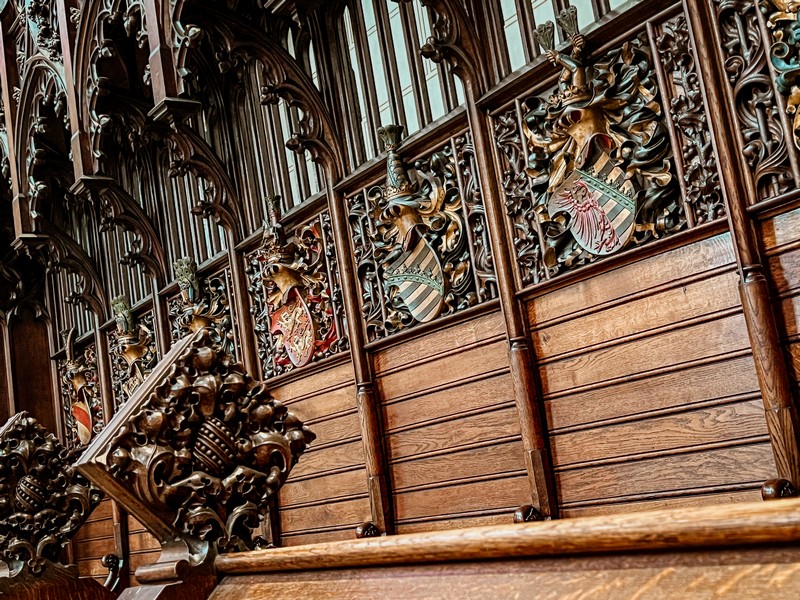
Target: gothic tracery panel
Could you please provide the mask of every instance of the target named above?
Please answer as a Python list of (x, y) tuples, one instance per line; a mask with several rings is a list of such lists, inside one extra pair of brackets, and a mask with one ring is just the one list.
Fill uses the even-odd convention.
[(434, 151), (420, 157), (410, 164), (402, 156), (400, 145), (403, 127), (389, 125), (378, 130), (388, 152), (386, 184), (369, 187), (348, 199), (349, 220), (360, 288), (362, 313), (369, 341), (382, 338), (417, 324), (430, 322), (442, 316), (455, 313), (490, 299), (497, 294), (480, 190), (470, 135), (466, 132), (452, 138)]
[(338, 260), (332, 238), (330, 214), (326, 211), (295, 229), (291, 236), (287, 236), (277, 217), (279, 200), (273, 197), (269, 199), (272, 224), (266, 226), (261, 246), (248, 257), (249, 290), (259, 358), (263, 377), (270, 377), (284, 373), (334, 355), (349, 348), (343, 311), (338, 269)]
[[(538, 26), (536, 38), (550, 62), (561, 69), (556, 87), (519, 98), (513, 106), (495, 114), (494, 124), (511, 235), (523, 285), (536, 284), (628, 248), (667, 236), (687, 226), (657, 75), (647, 34), (642, 33), (599, 57), (586, 56), (584, 37), (579, 33), (575, 9), (562, 11), (558, 18), (560, 28), (568, 34), (572, 44), (567, 54), (555, 50), (555, 26), (551, 21)], [(686, 155), (687, 167), (692, 168), (693, 155)], [(719, 216), (718, 207), (713, 207), (713, 218)]]

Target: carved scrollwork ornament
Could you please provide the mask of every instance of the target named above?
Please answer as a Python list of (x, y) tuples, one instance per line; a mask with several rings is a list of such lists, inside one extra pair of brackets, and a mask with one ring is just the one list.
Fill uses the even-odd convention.
[(84, 448), (67, 449), (24, 411), (11, 418), (0, 430), (0, 536), (0, 562), (4, 563), (7, 576), (13, 577), (24, 572), (40, 576), (49, 564), (58, 564), (62, 550), (77, 532), (103, 497), (102, 492), (95, 488), (75, 470), (74, 463)]
[[(386, 184), (371, 188), (367, 195), (359, 195), (349, 199), (349, 217), (362, 296), (362, 310), (369, 339), (376, 339), (416, 324), (430, 322), (445, 314), (451, 314), (477, 304), (493, 295), (491, 261), (482, 233), (485, 228), (480, 194), (465, 195), (459, 180), (459, 167), (464, 181), (464, 168), (471, 168), (467, 141), (456, 141), (455, 147), (460, 150), (460, 157), (455, 155), (454, 144), (450, 143), (409, 166), (400, 155), (399, 148), (403, 127), (390, 125), (378, 130), (388, 152)], [(476, 260), (480, 260), (480, 275), (476, 271)], [(479, 254), (473, 257), (472, 246)]]
[(115, 330), (109, 334), (112, 357), (112, 385), (114, 389), (115, 402), (118, 407), (129, 399), (153, 369), (157, 360), (157, 355), (151, 315), (141, 321), (135, 316), (128, 300), (124, 295), (111, 300), (116, 326)]
[(66, 359), (59, 362), (59, 368), (64, 414), (68, 437), (72, 446), (86, 446), (95, 435), (101, 431), (105, 423), (102, 400), (99, 391), (99, 383), (96, 362), (96, 350), (93, 344), (88, 345), (83, 352), (77, 352), (75, 348), (76, 329), (72, 328), (61, 333), (64, 340)]
[(265, 224), (262, 245), (250, 258), (248, 269), (251, 281), (250, 291), (256, 322), (255, 326), (264, 375), (269, 377), (297, 368), (347, 349), (340, 297), (336, 276), (331, 275), (330, 260), (335, 260), (335, 251), (332, 244), (329, 217), (327, 213), (298, 228), (292, 239), (288, 240), (278, 217), (279, 197), (270, 197), (267, 202), (271, 223)]
[(191, 258), (185, 257), (174, 262), (174, 270), (180, 291), (180, 295), (169, 303), (169, 312), (172, 323), (172, 337), (174, 342), (190, 334), (194, 334), (205, 328), (209, 328), (217, 343), (223, 351), (235, 355), (235, 342), (227, 284), (223, 276), (214, 276), (201, 279), (197, 272), (197, 263)]
[(495, 125), (496, 142), (503, 153), (504, 188), (524, 283), (533, 283), (622, 250), (678, 231), (686, 225), (672, 162), (672, 151), (659, 98), (659, 89), (647, 38), (643, 34), (592, 61), (586, 56), (574, 9), (561, 12), (558, 23), (573, 42), (569, 54), (554, 50), (554, 26), (540, 25), (536, 38), (549, 60), (561, 69), (557, 86), (549, 96), (535, 96), (524, 100), (521, 136), (513, 113), (499, 116)]
[(786, 109), (792, 120), (792, 132), (795, 145), (800, 149), (800, 79), (800, 3), (796, 0), (759, 0), (759, 7), (767, 20), (767, 26), (772, 32), (773, 43), (770, 49), (771, 61), (778, 74), (775, 81), (779, 92), (786, 97)]
[(163, 543), (179, 538), (199, 549), (205, 542), (225, 552), (254, 548), (253, 533), (268, 512), (272, 497), (284, 483), (290, 471), (315, 436), (301, 421), (271, 396), (264, 385), (253, 381), (233, 356), (221, 350), (214, 331), (205, 327), (177, 344), (143, 386), (83, 456), (78, 466), (91, 480), (120, 489), (120, 502), (144, 522)]

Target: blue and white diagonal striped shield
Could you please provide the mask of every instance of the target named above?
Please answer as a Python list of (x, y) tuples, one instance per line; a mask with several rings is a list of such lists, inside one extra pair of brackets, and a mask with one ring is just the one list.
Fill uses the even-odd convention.
[(385, 279), (387, 287), (396, 287), (398, 293), (414, 318), (420, 322), (427, 322), (433, 320), (440, 314), (444, 299), (444, 282), (441, 264), (434, 250), (425, 239), (420, 239), (413, 249), (404, 253), (394, 262), (385, 268)]

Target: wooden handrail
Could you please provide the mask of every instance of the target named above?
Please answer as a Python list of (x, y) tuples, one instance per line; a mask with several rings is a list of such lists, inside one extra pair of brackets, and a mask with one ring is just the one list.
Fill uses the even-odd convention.
[(378, 566), (405, 564), (476, 561), (506, 558), (527, 558), (549, 556), (610, 553), (630, 551), (673, 550), (716, 547), (721, 548), (784, 544), (800, 541), (800, 498), (766, 502), (711, 506), (693, 509), (673, 509), (502, 526), (494, 526), (315, 544), (218, 556), (215, 565), (220, 575)]

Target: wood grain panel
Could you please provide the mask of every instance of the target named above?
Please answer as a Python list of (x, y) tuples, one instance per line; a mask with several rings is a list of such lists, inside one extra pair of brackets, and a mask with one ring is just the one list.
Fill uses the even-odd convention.
[(377, 382), (382, 399), (388, 400), (451, 384), (462, 379), (508, 368), (507, 342), (503, 339), (485, 345), (472, 348), (461, 353), (448, 355), (422, 363), (416, 366), (382, 376), (379, 374)]
[(513, 513), (505, 509), (502, 509), (495, 514), (489, 514), (477, 516), (457, 517), (442, 517), (435, 519), (429, 519), (417, 522), (399, 523), (396, 528), (396, 533), (401, 534), (431, 531), (502, 525), (513, 522)]
[[(356, 406), (356, 388), (352, 381), (339, 387), (323, 391), (319, 394), (305, 397), (298, 400), (281, 400), (304, 421), (314, 420), (351, 410)], [(278, 393), (272, 393), (276, 398), (285, 397), (284, 388), (278, 388)]]
[(769, 258), (768, 263), (772, 283), (777, 293), (782, 293), (800, 288), (800, 249), (795, 249)]
[(593, 500), (636, 495), (654, 495), (675, 490), (727, 485), (733, 483), (759, 483), (774, 476), (774, 463), (770, 443), (766, 442), (683, 454), (678, 454), (619, 464), (585, 468), (561, 472), (556, 475), (556, 481), (563, 503), (588, 503)]
[(320, 450), (314, 450), (313, 446), (301, 458), (290, 474), (290, 481), (300, 477), (364, 465), (364, 454), (361, 439)]
[(739, 306), (738, 275), (731, 272), (705, 279), (593, 313), (574, 320), (566, 321), (532, 333), (537, 356), (542, 359), (577, 350), (692, 319), (715, 312)]
[(618, 378), (626, 377), (716, 355), (722, 355), (750, 347), (743, 316), (738, 314), (732, 316), (674, 330), (652, 338), (644, 338), (547, 364), (541, 370), (542, 387), (547, 394)]
[(138, 553), (152, 551), (160, 549), (160, 544), (149, 532), (140, 532), (129, 536), (129, 548), (131, 553)]
[(353, 381), (353, 368), (349, 360), (319, 371), (293, 378), (288, 381), (281, 381), (269, 388), (276, 399), (286, 402), (312, 395), (318, 396), (330, 388), (340, 387)]
[(395, 514), (398, 522), (435, 516), (485, 511), (503, 508), (509, 509), (509, 515), (520, 505), (526, 503), (526, 498), (530, 498), (530, 485), (525, 474), (517, 476), (431, 489), (396, 493), (394, 498)]
[(458, 414), (478, 410), (505, 402), (514, 401), (512, 377), (506, 370), (496, 375), (485, 376), (473, 381), (455, 384), (442, 390), (386, 404), (384, 408), (384, 422), (386, 431), (391, 433), (398, 429), (414, 425), (422, 422), (444, 418)]
[(734, 440), (757, 435), (767, 435), (767, 431), (763, 405), (760, 399), (699, 409), (666, 416), (553, 436), (551, 442), (554, 460), (560, 469), (572, 464), (674, 449)]
[(370, 519), (371, 515), (368, 496), (363, 498), (339, 502), (331, 502), (326, 504), (298, 509), (285, 508), (280, 511), (280, 519), (281, 531), (286, 532), (315, 530), (325, 527), (331, 527), (350, 525), (354, 527)]
[(757, 502), (761, 501), (760, 485), (750, 489), (720, 493), (698, 494), (622, 503), (613, 503), (594, 505), (586, 507), (562, 510), (562, 517), (573, 518), (624, 513), (635, 511), (655, 510), (685, 508), (689, 509), (700, 506), (729, 504), (747, 502)]
[(386, 373), (443, 353), (451, 353), (465, 347), (469, 347), (491, 338), (504, 335), (504, 327), (500, 310), (468, 320), (403, 342), (376, 353), (374, 360), (376, 372), (381, 373)]
[(571, 285), (566, 290), (560, 289), (537, 298), (529, 304), (529, 322), (541, 324), (580, 311), (609, 302), (686, 277), (734, 263), (735, 259), (729, 234), (724, 234), (672, 250)]
[(350, 540), (355, 538), (355, 528), (351, 526), (341, 529), (316, 533), (296, 534), (285, 534), (282, 538), (283, 546), (293, 546), (323, 543), (346, 540)]
[(356, 408), (348, 414), (331, 418), (325, 418), (319, 421), (313, 421), (307, 425), (314, 433), (317, 437), (310, 447), (320, 446), (341, 440), (360, 437), (360, 431), (359, 418)]
[(762, 238), (764, 246), (769, 249), (796, 241), (800, 238), (800, 208), (776, 216), (766, 221), (762, 224)]
[(112, 507), (110, 499), (106, 498), (100, 502), (88, 518), (86, 522), (92, 522), (107, 519), (112, 519)]
[(395, 463), (392, 468), (393, 486), (398, 492), (407, 488), (427, 485), (439, 482), (510, 472), (521, 472), (525, 470), (524, 453), (520, 439), (514, 439), (505, 443), (491, 445), (450, 453), (444, 455)]
[(576, 426), (662, 411), (668, 411), (714, 400), (759, 393), (753, 358), (748, 354), (743, 356), (723, 360), (640, 379), (624, 382), (610, 387), (575, 393), (545, 402), (549, 426), (554, 431)]
[(505, 408), (490, 411), (460, 419), (418, 428), (387, 437), (387, 454), (390, 460), (394, 460), (485, 441), (489, 441), (498, 437), (519, 434), (520, 430), (515, 406), (510, 406)]
[(292, 505), (316, 502), (360, 494), (366, 491), (367, 477), (365, 468), (352, 471), (328, 475), (318, 478), (296, 482), (290, 481), (280, 490), (280, 507), (287, 508)]
[(74, 539), (77, 542), (88, 540), (103, 538), (113, 538), (113, 521), (108, 519), (97, 521), (85, 523), (78, 531)]

